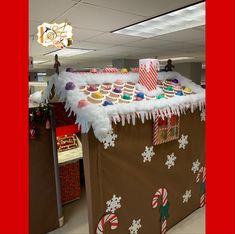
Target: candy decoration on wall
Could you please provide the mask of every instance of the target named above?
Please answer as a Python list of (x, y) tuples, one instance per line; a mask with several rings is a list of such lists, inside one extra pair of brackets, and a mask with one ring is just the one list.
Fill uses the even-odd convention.
[(147, 88), (149, 91), (154, 90), (157, 88), (157, 80), (158, 64), (158, 60), (156, 59), (142, 59), (140, 60), (139, 61), (139, 83)]
[(157, 138), (159, 138), (159, 134), (157, 134), (158, 126), (158, 121), (159, 119), (156, 113), (155, 120), (154, 122), (153, 120), (153, 144), (154, 146), (157, 145), (158, 141), (159, 143), (159, 139)]
[(97, 227), (96, 232), (96, 234), (103, 234), (104, 232), (104, 227), (106, 223), (109, 223), (110, 225), (111, 230), (113, 230), (117, 228), (118, 226), (118, 219), (116, 215), (114, 214), (105, 214), (100, 220)]
[(166, 233), (167, 221), (167, 220), (169, 217), (168, 211), (169, 209), (168, 194), (166, 188), (160, 188), (154, 195), (152, 201), (152, 208), (156, 208), (157, 207), (159, 203), (159, 200), (161, 197), (162, 203), (160, 206), (160, 214), (161, 230), (160, 234), (164, 234)]
[(197, 174), (196, 179), (196, 183), (198, 183), (201, 179), (200, 190), (200, 196), (201, 194), (200, 201), (200, 207), (203, 207), (205, 204), (205, 197), (206, 199), (205, 189), (206, 173), (206, 169), (205, 167), (201, 167)]

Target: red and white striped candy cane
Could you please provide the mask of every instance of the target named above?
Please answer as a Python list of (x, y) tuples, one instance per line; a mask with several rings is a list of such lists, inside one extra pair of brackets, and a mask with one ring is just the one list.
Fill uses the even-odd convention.
[[(197, 184), (200, 180), (201, 178), (201, 183), (205, 184), (206, 176), (206, 169), (205, 167), (201, 167), (197, 174), (196, 181)], [(202, 193), (200, 199), (200, 207), (203, 207), (205, 204), (205, 193)]]
[(158, 133), (157, 135), (158, 127), (158, 115), (156, 112), (155, 117), (155, 121), (153, 121), (153, 145), (157, 145), (158, 143)]
[(99, 222), (96, 230), (96, 234), (103, 234), (104, 232), (104, 225), (108, 222), (110, 223), (110, 227), (112, 231), (113, 230), (117, 228), (118, 226), (118, 219), (116, 215), (114, 214), (105, 214), (100, 220)]
[[(166, 205), (168, 201), (168, 197), (167, 190), (164, 188), (160, 188), (154, 195), (152, 201), (152, 207), (155, 208), (157, 207), (159, 202), (158, 201), (159, 197), (162, 197), (162, 206), (166, 206)], [(161, 234), (165, 234), (166, 233), (167, 219), (164, 219), (163, 223), (162, 221), (161, 230)]]

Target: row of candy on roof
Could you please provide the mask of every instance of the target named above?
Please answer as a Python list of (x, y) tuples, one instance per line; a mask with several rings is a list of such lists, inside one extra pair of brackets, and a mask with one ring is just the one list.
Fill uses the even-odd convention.
[[(94, 73), (92, 74), (99, 73), (128, 73), (129, 71), (132, 72), (138, 73), (139, 72), (139, 68), (138, 67), (134, 68), (130, 68), (130, 69), (128, 72), (128, 69), (127, 68), (123, 68), (119, 69), (114, 67), (106, 67), (108, 68), (101, 69), (93, 68), (86, 70), (85, 70), (82, 72), (89, 73)], [(66, 71), (69, 72), (80, 72), (82, 71), (77, 71), (71, 68), (67, 68)]]
[[(154, 100), (164, 98), (168, 98), (172, 97), (176, 95), (180, 96), (185, 95), (192, 93), (191, 89), (184, 87), (180, 85), (177, 79), (173, 79), (175, 80), (158, 81), (159, 87), (163, 88), (163, 94), (156, 96), (150, 96), (145, 94), (136, 88), (134, 83), (131, 82), (123, 83), (122, 80), (117, 80), (113, 83), (96, 84), (92, 84), (80, 87), (80, 91), (84, 93), (87, 97), (87, 100), (91, 103), (97, 104), (105, 106), (114, 104), (119, 103), (129, 103), (133, 101)], [(73, 90), (76, 86), (71, 82), (67, 82), (65, 89), (68, 90)]]
[(168, 79), (164, 81), (158, 80), (157, 82), (159, 87), (163, 89), (164, 96), (168, 98), (176, 96), (180, 96), (189, 95), (193, 93), (191, 88), (183, 86), (180, 83), (177, 79)]

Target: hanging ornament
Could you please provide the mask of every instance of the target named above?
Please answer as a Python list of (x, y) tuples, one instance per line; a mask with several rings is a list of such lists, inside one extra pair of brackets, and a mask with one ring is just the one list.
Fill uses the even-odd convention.
[(35, 134), (36, 136), (36, 132), (35, 127), (31, 127), (29, 130), (30, 139), (35, 139), (36, 138)]
[(45, 129), (46, 127), (46, 129), (50, 129), (51, 127), (49, 117), (46, 121)]

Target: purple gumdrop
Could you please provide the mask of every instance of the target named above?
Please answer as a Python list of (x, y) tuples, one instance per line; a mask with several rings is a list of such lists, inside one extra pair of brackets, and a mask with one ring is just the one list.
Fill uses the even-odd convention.
[(115, 88), (114, 87), (113, 92), (117, 93), (121, 93), (123, 91), (119, 88)]
[(172, 82), (175, 83), (179, 83), (178, 79), (173, 79)]
[(73, 82), (70, 82), (66, 83), (65, 89), (68, 90), (74, 90), (76, 86), (75, 86)]

